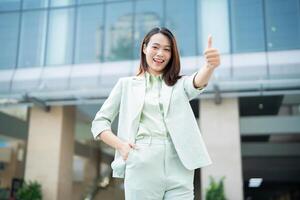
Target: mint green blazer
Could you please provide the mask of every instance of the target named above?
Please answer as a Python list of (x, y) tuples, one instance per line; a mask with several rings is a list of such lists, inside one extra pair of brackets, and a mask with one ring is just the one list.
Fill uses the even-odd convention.
[[(168, 86), (163, 82), (161, 92), (166, 125), (175, 148), (180, 159), (185, 167), (190, 170), (202, 167), (211, 164), (211, 160), (203, 140), (196, 120), (191, 107), (189, 101), (196, 97), (205, 90), (204, 88), (199, 90), (194, 87), (193, 80), (196, 73), (190, 76), (184, 76), (173, 86)], [(146, 89), (146, 80), (145, 76), (134, 76), (128, 77), (120, 78), (112, 90), (110, 94), (96, 115), (92, 123), (91, 130), (95, 139), (103, 130), (111, 130), (111, 124), (118, 113), (119, 115), (119, 119), (117, 136), (123, 140), (126, 141), (134, 142), (135, 136), (138, 130), (140, 118), (142, 111)], [(113, 177), (124, 178), (125, 172), (125, 162), (117, 150), (115, 152), (115, 156), (111, 166), (113, 170)]]

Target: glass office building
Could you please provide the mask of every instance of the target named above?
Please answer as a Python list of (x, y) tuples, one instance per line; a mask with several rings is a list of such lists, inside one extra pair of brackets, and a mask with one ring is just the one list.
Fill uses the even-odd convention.
[[(213, 35), (213, 46), (221, 51), (221, 66), (215, 71), (205, 92), (190, 103), (198, 119), (205, 118), (205, 112), (201, 116), (202, 101), (211, 101), (216, 105), (222, 105), (223, 100), (237, 99), (237, 112), (239, 117), (236, 125), (239, 131), (242, 186), (242, 196), (246, 199), (281, 199), (285, 196), (290, 199), (299, 198), (300, 172), (300, 129), (299, 125), (300, 101), (300, 0), (0, 0), (0, 102), (1, 116), (0, 141), (3, 149), (13, 141), (18, 140), (27, 141), (30, 131), (31, 109), (37, 107), (47, 112), (53, 107), (74, 107), (76, 115), (74, 122), (75, 149), (82, 144), (88, 149), (92, 140), (89, 130), (91, 120), (109, 93), (118, 78), (135, 74), (139, 63), (140, 43), (146, 33), (155, 26), (164, 26), (169, 28), (176, 37), (180, 52), (182, 74), (190, 75), (203, 65), (203, 52), (206, 48), (208, 34)], [(78, 156), (73, 160), (74, 176), (80, 183), (85, 181), (80, 153), (73, 153)], [(97, 147), (101, 146), (101, 152), (107, 156), (104, 164), (112, 160), (112, 150), (101, 144), (95, 143)], [(250, 178), (263, 178), (262, 187), (253, 188), (248, 185)], [(10, 165), (3, 150), (0, 169), (4, 174)], [(114, 190), (122, 191), (122, 183), (116, 181), (104, 186)], [(14, 122), (24, 128), (16, 132), (13, 130)], [(18, 177), (22, 178), (26, 172), (25, 163)], [(95, 196), (107, 195), (101, 188)], [(225, 182), (225, 186), (229, 190), (234, 190), (233, 186)], [(72, 187), (86, 188), (88, 184), (77, 185)], [(103, 169), (97, 175), (106, 174)], [(82, 189), (78, 189), (80, 195), (84, 193)], [(204, 133), (206, 128), (200, 126)]]

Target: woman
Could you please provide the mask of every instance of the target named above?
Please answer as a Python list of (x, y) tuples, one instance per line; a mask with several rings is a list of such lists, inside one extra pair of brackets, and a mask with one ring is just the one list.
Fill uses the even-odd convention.
[[(121, 78), (114, 87), (109, 96), (97, 113), (92, 123), (92, 132), (95, 138), (101, 140), (116, 149), (115, 158), (111, 165), (113, 170), (113, 177), (124, 178), (125, 200), (145, 200), (149, 199), (158, 200), (194, 200), (193, 185), (194, 169), (209, 165), (211, 161), (200, 133), (197, 123), (190, 106), (189, 101), (199, 95), (204, 89), (213, 71), (220, 63), (220, 57), (218, 51), (212, 48), (212, 40), (209, 36), (207, 48), (205, 52), (206, 64), (197, 72), (190, 76), (179, 76), (180, 68), (179, 54), (174, 36), (167, 28), (154, 28), (143, 39), (140, 52), (141, 54), (139, 71), (137, 76)], [(117, 137), (111, 130), (111, 123), (117, 114), (119, 114), (119, 120)]]

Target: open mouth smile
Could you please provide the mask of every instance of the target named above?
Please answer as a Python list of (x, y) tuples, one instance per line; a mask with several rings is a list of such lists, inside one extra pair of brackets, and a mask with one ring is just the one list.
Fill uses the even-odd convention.
[(162, 59), (157, 58), (153, 58), (153, 61), (160, 64), (164, 62), (164, 60)]

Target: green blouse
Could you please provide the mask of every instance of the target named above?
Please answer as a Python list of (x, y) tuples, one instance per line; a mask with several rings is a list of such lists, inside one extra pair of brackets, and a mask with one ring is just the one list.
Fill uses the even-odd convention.
[(160, 94), (162, 83), (162, 75), (156, 76), (147, 72), (145, 73), (146, 79), (146, 92), (145, 97), (144, 104), (140, 120), (139, 127), (136, 137), (136, 139), (140, 139), (146, 136), (161, 137), (166, 137), (168, 134), (167, 128), (165, 125), (164, 119), (163, 106), (161, 102)]

